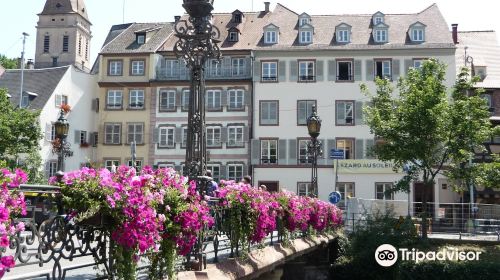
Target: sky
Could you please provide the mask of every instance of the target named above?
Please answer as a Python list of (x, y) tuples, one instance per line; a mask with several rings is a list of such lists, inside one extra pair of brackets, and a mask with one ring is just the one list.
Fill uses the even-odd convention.
[[(460, 31), (469, 30), (500, 30), (500, 20), (498, 20), (498, 13), (500, 2), (488, 0), (465, 1), (461, 0), (323, 0), (282, 0), (278, 2), (298, 13), (306, 12), (311, 15), (328, 14), (349, 14), (353, 13), (372, 14), (380, 10), (385, 14), (398, 13), (415, 13), (424, 9), (433, 3), (437, 3), (448, 24), (458, 23)], [(184, 12), (181, 0), (85, 0), (89, 17), (93, 25), (92, 32), (91, 59), (94, 60), (98, 53), (111, 26), (125, 22), (164, 22), (173, 21), (174, 15), (180, 15)], [(43, 9), (45, 0), (0, 0), (0, 54), (4, 54), (10, 57), (20, 57), (22, 49), (22, 33), (26, 32), (31, 35), (26, 39), (26, 59), (34, 58), (37, 16)], [(237, 9), (244, 11), (259, 11), (264, 9), (264, 1), (250, 0), (214, 0), (215, 12), (231, 12)], [(269, 0), (273, 9), (277, 2)]]

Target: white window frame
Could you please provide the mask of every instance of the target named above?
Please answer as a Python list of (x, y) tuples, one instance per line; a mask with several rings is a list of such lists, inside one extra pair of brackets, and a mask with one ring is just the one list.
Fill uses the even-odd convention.
[(278, 32), (275, 30), (267, 30), (266, 32), (265, 30), (264, 43), (267, 44), (276, 44), (278, 41)]
[(176, 107), (176, 91), (174, 90), (166, 90), (162, 89), (161, 91), (160, 89), (159, 100), (159, 110), (160, 112), (165, 111), (175, 111)]
[(308, 145), (310, 141), (311, 140), (305, 139), (299, 139), (297, 145), (298, 143), (297, 149), (298, 147), (298, 158), (297, 156), (298, 164), (300, 165), (305, 164), (309, 164), (312, 162), (312, 158), (310, 158), (308, 153), (307, 150)]
[(346, 200), (348, 196), (351, 197), (355, 197), (355, 183), (351, 182), (338, 182), (337, 185), (337, 192), (338, 190), (341, 194), (341, 201), (339, 204), (341, 207), (345, 205)]
[(127, 143), (130, 144), (134, 141), (135, 141), (137, 145), (142, 144), (144, 144), (144, 123), (127, 123)]
[(61, 105), (65, 104), (68, 104), (68, 96), (66, 95), (55, 95), (55, 105), (58, 109)]
[(380, 16), (376, 17), (374, 19), (374, 25), (378, 25), (380, 23), (384, 23), (384, 18)]
[[(140, 171), (142, 168), (143, 161), (141, 160), (137, 160), (136, 158), (135, 162), (136, 166), (136, 171)], [(130, 159), (128, 160), (127, 161), (127, 165), (128, 167), (132, 167), (132, 160)]]
[(58, 162), (56, 161), (49, 161), (48, 166), (48, 174), (49, 178), (55, 176), (56, 174), (59, 170), (58, 166)]
[(228, 109), (233, 110), (239, 110), (244, 109), (244, 102), (245, 94), (244, 90), (240, 89), (230, 89), (232, 90), (228, 90)]
[(211, 59), (208, 61), (209, 65), (209, 75), (212, 77), (218, 77), (222, 76), (223, 71), (222, 70), (222, 63), (220, 62), (216, 59)]
[(131, 75), (137, 76), (141, 76), (145, 74), (145, 61), (143, 60), (132, 60), (131, 63)]
[(123, 91), (121, 90), (108, 90), (107, 93), (106, 100), (107, 98), (106, 107), (108, 109), (121, 109), (123, 105)]
[(182, 140), (181, 147), (186, 147), (187, 145), (187, 140), (188, 128), (187, 126), (183, 126), (182, 129)]
[(230, 147), (244, 147), (245, 142), (244, 141), (244, 127), (242, 126), (228, 126), (228, 139), (227, 146)]
[(221, 179), (220, 176), (221, 165), (217, 164), (207, 164), (207, 170), (211, 170), (212, 174), (212, 176), (213, 180), (217, 182)]
[(261, 163), (264, 164), (277, 164), (278, 162), (278, 140), (276, 139), (263, 139), (260, 141), (261, 147)]
[(242, 180), (244, 171), (243, 168), (243, 164), (228, 164), (227, 167), (228, 180), (232, 180), (238, 182)]
[(142, 109), (144, 108), (145, 98), (145, 94), (144, 90), (140, 89), (134, 89), (129, 91), (129, 109)]
[(299, 33), (299, 42), (302, 44), (308, 44), (312, 43), (312, 40), (313, 34), (312, 30), (301, 30)]
[(347, 159), (354, 159), (355, 157), (354, 153), (355, 145), (355, 141), (352, 139), (336, 139), (336, 149), (342, 149), (344, 152), (344, 158)]
[(420, 69), (421, 68), (424, 61), (423, 59), (414, 59), (413, 62), (413, 68), (418, 69)]
[(121, 60), (112, 60), (110, 61), (109, 62), (109, 70), (108, 74), (111, 76), (119, 76), (123, 75), (123, 61)]
[(179, 74), (179, 60), (171, 59), (165, 59), (165, 73), (166, 77), (177, 77)]
[(262, 71), (261, 76), (262, 81), (267, 82), (273, 81), (278, 81), (278, 63), (275, 61), (264, 61), (266, 62), (262, 62)]
[(317, 196), (317, 190), (314, 189), (311, 182), (298, 182), (297, 185), (297, 195), (302, 196), (318, 197)]
[(88, 144), (87, 139), (87, 131), (85, 131), (81, 130), (80, 133), (79, 141), (80, 143), (78, 144)]
[[(316, 106), (317, 103), (316, 100), (298, 100), (297, 103), (297, 124), (300, 125), (307, 125), (307, 120), (312, 113), (312, 106)], [(300, 114), (302, 110), (303, 114)]]
[(112, 171), (114, 165), (114, 168), (116, 168), (120, 166), (120, 161), (118, 160), (111, 159), (109, 160), (105, 160), (104, 165), (104, 167), (110, 171)]
[(388, 30), (386, 29), (376, 29), (375, 32), (374, 36), (375, 42), (379, 43), (383, 43), (388, 42)]
[(206, 129), (206, 143), (207, 147), (214, 148), (216, 148), (221, 147), (222, 143), (221, 138), (221, 127), (219, 126), (208, 126)]
[(146, 35), (144, 34), (138, 34), (137, 37), (137, 44), (141, 45), (145, 43), (146, 39)]
[(238, 32), (234, 31), (230, 31), (229, 33), (229, 37), (228, 38), (229, 42), (237, 42), (239, 38), (238, 39), (239, 35)]
[(189, 110), (189, 106), (190, 90), (184, 90), (182, 91), (182, 95), (181, 106), (183, 111), (187, 111)]
[[(381, 182), (376, 182), (375, 185), (375, 199), (380, 200), (394, 200), (394, 191), (389, 194), (384, 193), (389, 189), (391, 189), (395, 186), (394, 185), (393, 183)], [(378, 198), (380, 194), (382, 198)]]
[(175, 127), (159, 127), (159, 133), (158, 146), (164, 148), (175, 148)]
[(346, 43), (350, 42), (350, 33), (348, 29), (339, 29), (337, 32), (337, 42), (342, 43)]
[[(336, 63), (336, 72), (337, 70), (336, 77), (336, 81), (352, 81), (354, 80), (353, 69), (353, 61), (351, 60), (337, 60)], [(347, 63), (348, 65), (348, 79), (339, 79), (340, 77), (340, 64), (343, 63)]]
[(241, 76), (245, 75), (245, 65), (246, 63), (245, 58), (233, 58), (231, 59), (231, 63), (232, 71), (231, 69), (232, 75), (233, 76)]
[[(121, 124), (117, 123), (105, 123), (104, 136), (104, 138), (105, 144), (112, 145), (117, 145), (121, 144)], [(108, 127), (112, 126), (110, 134), (109, 132), (108, 134)], [(110, 139), (110, 141), (107, 140)]]
[[(338, 100), (340, 101), (336, 101), (336, 125), (341, 125), (339, 126), (348, 125), (353, 125), (355, 124), (354, 119), (354, 101), (347, 101), (349, 100), (342, 101)], [(351, 123), (347, 122), (347, 118), (351, 118)]]
[(304, 18), (300, 18), (299, 21), (299, 27), (300, 27), (306, 24), (310, 24), (310, 18), (306, 17), (302, 17)]
[[(374, 64), (375, 66), (374, 72), (376, 77), (382, 77), (383, 79), (387, 78), (388, 79), (392, 79), (392, 61), (388, 59), (386, 60), (376, 60)], [(378, 72), (378, 68), (377, 63), (382, 63), (382, 71), (381, 76)]]
[[(279, 105), (278, 101), (274, 100), (268, 100), (260, 102), (260, 117), (259, 115), (260, 121), (260, 125), (278, 125), (279, 123)], [(275, 113), (273, 116), (273, 107), (275, 107)]]
[(316, 80), (315, 71), (316, 62), (312, 60), (303, 60), (298, 62), (299, 70), (298, 80), (302, 82), (313, 82)]
[(219, 110), (223, 107), (222, 106), (221, 102), (222, 94), (221, 90), (208, 90), (206, 91), (207, 97), (207, 101), (206, 99), (208, 111), (209, 110)]
[(413, 28), (411, 31), (411, 37), (413, 42), (421, 42), (425, 41), (425, 29), (423, 28)]

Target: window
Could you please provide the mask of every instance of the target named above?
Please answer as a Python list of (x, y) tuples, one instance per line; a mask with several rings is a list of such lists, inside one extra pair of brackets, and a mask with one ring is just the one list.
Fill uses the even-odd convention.
[(308, 153), (308, 145), (310, 142), (310, 140), (305, 139), (302, 139), (298, 140), (298, 164), (309, 164), (312, 162), (312, 158), (309, 158)]
[(260, 104), (260, 125), (278, 125), (279, 123), (279, 117), (278, 112), (279, 108), (278, 101), (261, 101)]
[(352, 61), (337, 61), (337, 81), (353, 81), (353, 72)]
[(342, 43), (348, 43), (350, 41), (349, 34), (349, 30), (345, 29), (342, 29), (337, 31), (337, 42)]
[(51, 126), (50, 135), (50, 139), (51, 141), (55, 140), (56, 136), (55, 126), (53, 123)]
[(189, 106), (190, 90), (183, 90), (182, 95), (182, 109), (183, 111), (187, 111), (189, 110)]
[(244, 107), (244, 90), (229, 90), (228, 93), (229, 104), (229, 108), (230, 110), (234, 110), (243, 109)]
[(337, 205), (344, 208), (346, 201), (347, 198), (349, 198), (355, 197), (355, 185), (354, 183), (350, 183), (338, 182), (337, 185), (337, 189), (341, 194), (342, 201)]
[(160, 93), (159, 108), (160, 112), (163, 111), (175, 111), (176, 107), (175, 108), (176, 100), (175, 102), (176, 95), (176, 91), (174, 90), (161, 90)]
[(421, 68), (423, 64), (423, 60), (419, 59), (415, 59), (414, 61), (413, 59), (413, 68), (418, 69), (420, 69)]
[(87, 131), (80, 131), (79, 134), (80, 132), (79, 139), (79, 144), (87, 144)]
[(68, 96), (64, 95), (56, 95), (55, 98), (55, 106), (58, 107), (59, 107), (64, 104), (68, 104)]
[(245, 74), (245, 59), (243, 58), (233, 58), (232, 61), (232, 76), (241, 76)]
[(299, 81), (314, 81), (315, 79), (315, 62), (313, 61), (299, 61)]
[(297, 194), (300, 196), (304, 196), (317, 197), (317, 189), (313, 188), (311, 182), (300, 182), (298, 183), (297, 184)]
[(144, 90), (130, 90), (130, 94), (129, 107), (131, 109), (143, 109), (144, 107)]
[(143, 60), (134, 60), (132, 61), (131, 62), (131, 75), (140, 76), (140, 75), (144, 75), (145, 71), (145, 61)]
[(80, 34), (78, 44), (78, 53), (81, 57), (82, 49), (82, 37)]
[(243, 165), (239, 164), (231, 164), (227, 166), (228, 170), (228, 180), (232, 180), (238, 182), (242, 180), (243, 176)]
[(58, 171), (58, 162), (56, 161), (50, 161), (48, 164), (48, 176), (51, 177), (55, 176)]
[(98, 138), (99, 140), (98, 133), (99, 132), (95, 132), (92, 134), (93, 140), (93, 144), (92, 142), (93, 146), (92, 144), (93, 147), (97, 147), (98, 143)]
[(305, 125), (307, 124), (307, 120), (312, 113), (312, 107), (317, 105), (315, 100), (299, 100), (297, 103), (297, 124), (300, 125)]
[(43, 52), (45, 53), (49, 53), (50, 49), (50, 37), (49, 35), (45, 35), (44, 37)]
[(229, 126), (228, 129), (228, 139), (227, 146), (230, 147), (243, 147), (244, 145), (244, 127), (242, 126)]
[(300, 31), (299, 42), (302, 44), (307, 44), (312, 43), (312, 31), (308, 30), (304, 31)]
[(383, 17), (375, 17), (374, 21), (375, 25), (378, 25), (379, 23), (383, 23)]
[(212, 172), (212, 176), (213, 180), (217, 182), (221, 179), (220, 176), (220, 165), (216, 164), (207, 164), (207, 170), (210, 170)]
[(336, 142), (336, 149), (339, 149), (344, 151), (345, 159), (354, 159), (354, 148), (353, 150), (354, 145), (354, 141), (351, 139), (337, 139)]
[(303, 25), (311, 23), (310, 22), (310, 18), (306, 18), (308, 17), (304, 18), (300, 18), (299, 22), (299, 26), (303, 26)]
[(113, 172), (116, 172), (116, 169), (120, 164), (119, 160), (105, 160), (105, 169), (106, 167), (109, 171)]
[(108, 75), (113, 76), (121, 76), (123, 72), (123, 62), (120, 60), (110, 60), (109, 63), (108, 71)]
[(230, 31), (232, 32), (229, 32), (229, 42), (238, 42), (238, 32), (234, 31)]
[(113, 123), (107, 123), (109, 124), (105, 124), (105, 144), (121, 144), (121, 124)]
[(86, 39), (85, 48), (85, 59), (88, 60), (89, 48), (89, 41), (90, 40)]
[(129, 123), (128, 125), (127, 138), (127, 143), (129, 144), (135, 141), (136, 144), (144, 144), (144, 136), (143, 138), (144, 130), (144, 124), (142, 123)]
[(354, 108), (354, 101), (336, 101), (336, 125), (354, 125), (354, 114), (353, 116)]
[(165, 62), (165, 73), (167, 77), (174, 77), (178, 76), (179, 72), (179, 62), (178, 60), (166, 59)]
[(278, 65), (276, 61), (272, 61), (274, 62), (262, 62), (262, 81), (277, 81), (277, 69)]
[(121, 90), (108, 90), (107, 95), (107, 109), (122, 109), (123, 93)]
[(393, 183), (375, 183), (375, 198), (381, 200), (394, 200), (394, 192), (388, 193), (385, 192), (393, 188)]
[(221, 128), (219, 127), (208, 127), (206, 128), (207, 134), (206, 132), (207, 141), (207, 147), (221, 147)]
[(277, 164), (278, 160), (278, 140), (272, 139), (274, 140), (261, 140), (261, 164)]
[(219, 90), (207, 90), (207, 108), (210, 110), (220, 110), (221, 108), (221, 91)]
[(275, 31), (266, 31), (265, 34), (264, 42), (267, 44), (273, 44), (277, 43), (277, 32)]
[(216, 59), (210, 59), (209, 62), (209, 72), (210, 76), (222, 76), (222, 66), (220, 62)]
[[(140, 171), (142, 168), (142, 160), (135, 160), (135, 169), (138, 171)], [(127, 162), (127, 166), (132, 167), (134, 167), (133, 165), (133, 161), (132, 160), (128, 160)]]
[(385, 29), (376, 29), (375, 32), (375, 42), (380, 43), (388, 42), (387, 41), (387, 30)]
[(382, 79), (387, 78), (387, 79), (391, 79), (392, 77), (391, 65), (391, 61), (389, 60), (380, 60), (375, 62), (375, 72), (376, 76)]
[(411, 34), (412, 41), (416, 42), (420, 42), (424, 41), (424, 29), (420, 28), (413, 28)]
[(241, 23), (242, 21), (242, 15), (240, 14), (234, 14), (233, 17), (233, 21), (236, 23)]
[(69, 48), (69, 37), (68, 35), (64, 35), (63, 38), (63, 52), (68, 52)]
[(175, 130), (174, 127), (160, 127), (159, 130), (159, 147), (160, 147), (175, 148), (174, 135)]
[(141, 45), (145, 43), (145, 38), (146, 38), (145, 34), (137, 34), (136, 40), (137, 42), (137, 44)]

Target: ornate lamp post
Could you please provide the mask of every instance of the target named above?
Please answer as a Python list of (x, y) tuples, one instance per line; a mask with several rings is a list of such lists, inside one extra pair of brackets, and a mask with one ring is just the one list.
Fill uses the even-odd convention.
[(317, 114), (316, 110), (316, 106), (312, 106), (312, 113), (307, 120), (307, 124), (308, 132), (311, 137), (311, 141), (308, 143), (307, 150), (308, 154), (312, 159), (311, 166), (312, 170), (311, 179), (311, 187), (314, 192), (314, 196), (318, 196), (317, 161), (318, 156), (322, 155), (322, 145), (321, 141), (317, 140), (317, 138), (320, 134), (321, 124), (321, 120)]
[(206, 169), (207, 159), (206, 140), (205, 117), (205, 81), (204, 74), (206, 61), (211, 58), (220, 60), (221, 54), (218, 46), (220, 34), (219, 30), (211, 24), (210, 20), (213, 7), (213, 0), (183, 0), (183, 6), (189, 16), (189, 20), (181, 20), (176, 23), (175, 27), (176, 35), (179, 38), (174, 47), (174, 52), (178, 58), (183, 58), (190, 71), (191, 79), (189, 100), (188, 123), (186, 157), (186, 162), (184, 171), (184, 175), (189, 177), (192, 180), (197, 180), (198, 191), (202, 196), (206, 191)]
[(64, 164), (64, 158), (73, 155), (73, 153), (70, 149), (70, 144), (66, 140), (68, 134), (69, 128), (69, 122), (65, 117), (65, 113), (63, 109), (61, 109), (59, 115), (58, 120), (54, 123), (55, 129), (55, 139), (53, 144), (53, 148), (52, 152), (58, 155), (58, 165), (59, 171), (64, 171), (65, 169)]

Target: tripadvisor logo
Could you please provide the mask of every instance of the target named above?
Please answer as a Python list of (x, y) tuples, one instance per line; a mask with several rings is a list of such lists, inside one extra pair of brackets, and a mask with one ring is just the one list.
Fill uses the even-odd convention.
[(383, 244), (376, 249), (375, 254), (375, 259), (378, 264), (384, 267), (389, 267), (395, 264), (399, 258), (404, 261), (413, 261), (417, 263), (424, 261), (478, 261), (479, 257), (482, 252), (468, 251), (459, 251), (458, 249), (448, 248), (444, 248), (439, 251), (432, 251), (426, 252), (415, 249), (399, 248), (399, 255), (397, 249), (393, 246), (389, 244)]

